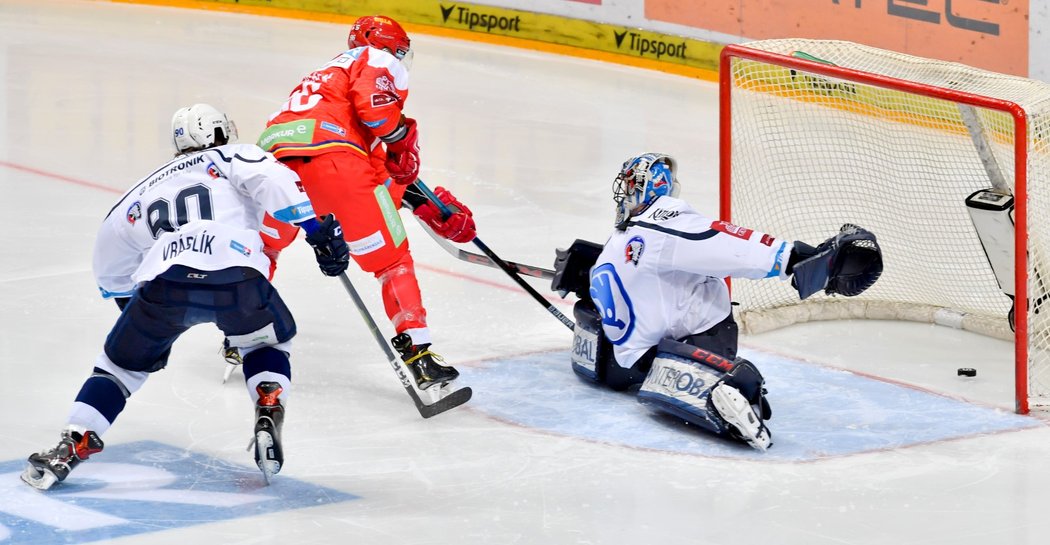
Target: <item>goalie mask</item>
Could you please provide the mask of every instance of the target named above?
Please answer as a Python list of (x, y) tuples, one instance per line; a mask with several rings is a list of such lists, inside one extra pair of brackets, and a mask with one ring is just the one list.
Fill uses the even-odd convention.
[(657, 153), (648, 153), (626, 160), (613, 184), (613, 199), (616, 204), (616, 224), (621, 225), (657, 198), (661, 196), (677, 197), (680, 191), (680, 186), (676, 176), (676, 161), (670, 156)]
[(223, 113), (208, 104), (196, 104), (190, 107), (179, 109), (174, 115), (172, 121), (172, 129), (173, 141), (178, 154), (182, 154), (227, 144), (236, 140), (238, 135), (235, 124)]
[(406, 32), (397, 22), (390, 18), (382, 16), (366, 16), (356, 20), (350, 31), (347, 42), (350, 49), (367, 46), (386, 51), (402, 62), (406, 69), (410, 68), (413, 55), (410, 46), (410, 40)]

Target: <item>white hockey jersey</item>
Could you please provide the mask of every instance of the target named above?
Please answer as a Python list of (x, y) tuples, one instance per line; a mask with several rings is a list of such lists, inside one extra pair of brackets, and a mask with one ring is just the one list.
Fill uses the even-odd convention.
[(725, 319), (731, 312), (730, 295), (724, 277), (761, 278), (787, 278), (785, 271), (792, 245), (769, 235), (703, 216), (681, 199), (665, 196), (657, 199), (642, 213), (632, 218), (626, 231), (616, 230), (607, 242), (590, 274), (590, 294), (601, 316), (604, 333), (613, 345), (615, 358), (620, 367), (630, 368), (645, 352), (665, 338), (676, 339), (704, 331)]
[(151, 280), (176, 264), (207, 271), (215, 271), (233, 267), (252, 267), (267, 276), (270, 260), (262, 253), (263, 243), (259, 233), (265, 211), (283, 222), (298, 223), (314, 217), (312, 206), (301, 186), (297, 175), (259, 147), (249, 144), (229, 144), (177, 157), (134, 185), (110, 211), (99, 230), (94, 250), (93, 267), (97, 283), (104, 298), (131, 296), (137, 284)]

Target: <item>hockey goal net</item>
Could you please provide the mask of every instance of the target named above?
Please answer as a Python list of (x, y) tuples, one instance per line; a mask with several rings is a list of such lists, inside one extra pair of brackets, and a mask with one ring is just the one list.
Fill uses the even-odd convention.
[[(753, 333), (804, 321), (861, 318), (923, 321), (958, 327), (1015, 342), (1016, 409), (1026, 414), (1031, 406), (1050, 406), (1050, 305), (1045, 305), (1050, 287), (1050, 234), (1046, 220), (1050, 205), (1050, 85), (953, 63), (920, 58), (841, 41), (785, 39), (726, 46), (721, 59), (721, 218), (779, 236), (816, 243), (833, 234), (843, 223), (855, 223), (875, 232), (884, 251), (885, 271), (876, 286), (857, 298), (816, 295), (802, 302), (786, 282), (738, 282), (733, 285), (742, 330)], [(988, 224), (973, 214), (992, 213)], [(1000, 207), (1012, 197), (1012, 211)], [(976, 197), (990, 206), (966, 202)]]

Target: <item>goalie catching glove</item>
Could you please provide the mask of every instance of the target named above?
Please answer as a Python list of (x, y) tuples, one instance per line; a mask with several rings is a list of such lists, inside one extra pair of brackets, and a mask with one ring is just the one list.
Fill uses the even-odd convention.
[(446, 239), (459, 243), (469, 242), (476, 237), (476, 227), (470, 210), (453, 196), (451, 192), (440, 186), (434, 189), (434, 195), (452, 211), (448, 218), (443, 218), (441, 210), (432, 202), (428, 199), (414, 208), (413, 213), (436, 233)]
[(799, 293), (800, 298), (804, 299), (821, 290), (830, 295), (856, 296), (862, 293), (876, 282), (883, 270), (882, 254), (874, 233), (853, 224), (844, 224), (836, 235), (826, 240), (815, 248), (799, 241), (795, 242), (787, 273), (793, 274), (792, 285)]

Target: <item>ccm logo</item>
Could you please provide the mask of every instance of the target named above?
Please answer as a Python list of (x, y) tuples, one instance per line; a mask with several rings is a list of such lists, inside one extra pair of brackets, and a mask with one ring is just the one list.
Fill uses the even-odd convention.
[(699, 348), (697, 348), (691, 353), (692, 357), (699, 361), (701, 361), (717, 368), (728, 372), (733, 367), (733, 363), (726, 358)]

